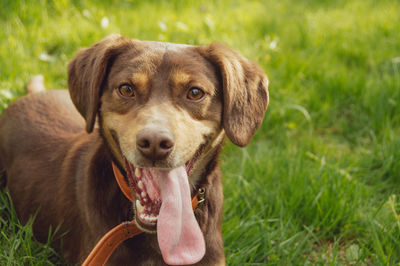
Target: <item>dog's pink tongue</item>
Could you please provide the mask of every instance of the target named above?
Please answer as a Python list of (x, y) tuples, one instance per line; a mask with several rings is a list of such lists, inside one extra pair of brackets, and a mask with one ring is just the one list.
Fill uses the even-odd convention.
[(195, 218), (191, 205), (190, 190), (187, 173), (184, 167), (179, 167), (169, 171), (160, 171), (159, 182), (162, 200), (162, 204), (158, 218), (157, 225), (157, 236), (160, 249), (165, 262), (171, 265), (184, 265), (193, 264), (201, 260), (205, 253), (205, 243), (203, 235)]

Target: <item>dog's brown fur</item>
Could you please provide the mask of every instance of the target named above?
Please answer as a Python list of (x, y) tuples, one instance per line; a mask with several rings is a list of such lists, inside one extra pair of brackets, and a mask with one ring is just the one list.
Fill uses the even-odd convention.
[[(55, 248), (63, 252), (64, 257), (71, 263), (81, 263), (99, 239), (110, 229), (123, 221), (134, 219), (134, 210), (129, 201), (123, 196), (114, 179), (111, 166), (113, 160), (124, 173), (123, 156), (141, 167), (174, 168), (187, 162), (200, 147), (204, 147), (189, 178), (193, 194), (200, 185), (206, 188), (205, 204), (195, 209), (195, 215), (206, 240), (206, 255), (197, 265), (212, 265), (225, 264), (221, 231), (223, 197), (220, 170), (217, 160), (225, 132), (232, 142), (240, 146), (246, 146), (261, 123), (268, 104), (267, 78), (258, 66), (226, 46), (218, 44), (201, 47), (131, 40), (113, 35), (78, 53), (69, 66), (69, 91), (72, 101), (68, 100), (68, 91), (50, 91), (31, 94), (20, 99), (9, 106), (0, 117), (0, 171), (6, 169), (8, 185), (19, 218), (24, 223), (37, 212), (34, 228), (34, 232), (39, 241), (46, 241), (50, 225), (54, 229), (59, 225), (58, 236), (64, 235), (62, 239), (54, 242)], [(115, 265), (164, 265), (155, 234), (142, 234), (123, 243), (112, 256), (109, 263)], [(136, 150), (135, 138), (139, 131), (149, 127), (155, 130), (166, 130), (174, 136), (175, 148), (164, 160), (151, 161)], [(200, 103), (186, 100), (186, 92), (191, 86), (201, 87), (206, 93), (206, 97)], [(116, 89), (123, 83), (133, 84), (136, 93), (135, 100), (125, 99), (119, 96)]]

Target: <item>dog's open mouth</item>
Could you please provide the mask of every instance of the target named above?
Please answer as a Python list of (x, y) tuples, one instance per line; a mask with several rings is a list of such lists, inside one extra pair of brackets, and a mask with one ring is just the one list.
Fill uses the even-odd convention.
[[(143, 230), (152, 233), (156, 233), (156, 226), (162, 202), (161, 193), (159, 183), (159, 177), (163, 174), (171, 171), (151, 168), (142, 168), (136, 167), (125, 158), (125, 165), (129, 181), (135, 193), (135, 199), (134, 206), (136, 214), (136, 221)], [(187, 176), (189, 176), (194, 164), (200, 153), (200, 149), (184, 166)]]
[(195, 218), (192, 208), (189, 182), (188, 177), (200, 152), (200, 149), (186, 164), (176, 168), (170, 169), (144, 168), (136, 167), (125, 158), (125, 165), (129, 181), (134, 191), (135, 200), (134, 205), (136, 215), (135, 220), (139, 227), (145, 231), (150, 232), (157, 233), (158, 243), (165, 262), (172, 265), (183, 265), (196, 263), (205, 255), (205, 245), (203, 235)]

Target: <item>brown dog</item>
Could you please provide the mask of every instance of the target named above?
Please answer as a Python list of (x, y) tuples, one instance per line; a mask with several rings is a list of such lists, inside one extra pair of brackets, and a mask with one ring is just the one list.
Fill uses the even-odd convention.
[[(68, 76), (70, 100), (67, 91), (49, 91), (30, 94), (11, 104), (0, 117), (0, 170), (6, 170), (9, 190), (19, 217), (23, 223), (37, 212), (34, 228), (34, 232), (39, 241), (46, 241), (50, 226), (54, 229), (59, 225), (58, 238), (54, 245), (70, 263), (81, 263), (99, 239), (109, 230), (121, 222), (134, 219), (138, 226), (146, 232), (124, 242), (111, 257), (109, 263), (115, 265), (155, 265), (174, 264), (221, 265), (225, 263), (221, 229), (223, 197), (218, 157), (225, 134), (235, 145), (246, 146), (262, 121), (268, 104), (268, 80), (260, 67), (224, 45), (196, 46), (133, 40), (112, 34), (98, 43), (78, 53), (69, 65)], [(114, 178), (111, 165), (112, 160), (123, 174), (134, 181), (133, 194), (136, 202), (132, 205), (122, 194)], [(200, 186), (205, 188), (205, 202), (193, 211), (190, 204), (191, 197)]]

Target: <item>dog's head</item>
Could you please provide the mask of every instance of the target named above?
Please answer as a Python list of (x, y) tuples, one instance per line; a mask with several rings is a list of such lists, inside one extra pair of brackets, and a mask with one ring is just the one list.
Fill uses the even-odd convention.
[[(262, 122), (268, 103), (268, 80), (261, 68), (226, 46), (219, 44), (213, 44), (209, 46), (194, 46), (134, 40), (127, 39), (118, 35), (111, 35), (98, 43), (80, 52), (69, 65), (69, 90), (73, 102), (86, 121), (86, 129), (89, 133), (93, 130), (96, 118), (99, 118), (100, 129), (119, 166), (124, 167), (135, 188), (136, 210), (136, 222), (143, 230), (154, 231), (157, 223), (158, 231), (183, 230), (182, 228), (168, 227), (171, 219), (182, 217), (187, 220), (185, 206), (179, 210), (165, 203), (173, 198), (183, 206), (187, 205), (187, 193), (190, 201), (190, 188), (188, 184), (195, 186), (208, 163), (222, 142), (225, 133), (235, 145), (246, 146)], [(160, 248), (163, 252), (163, 245), (159, 235)]]

